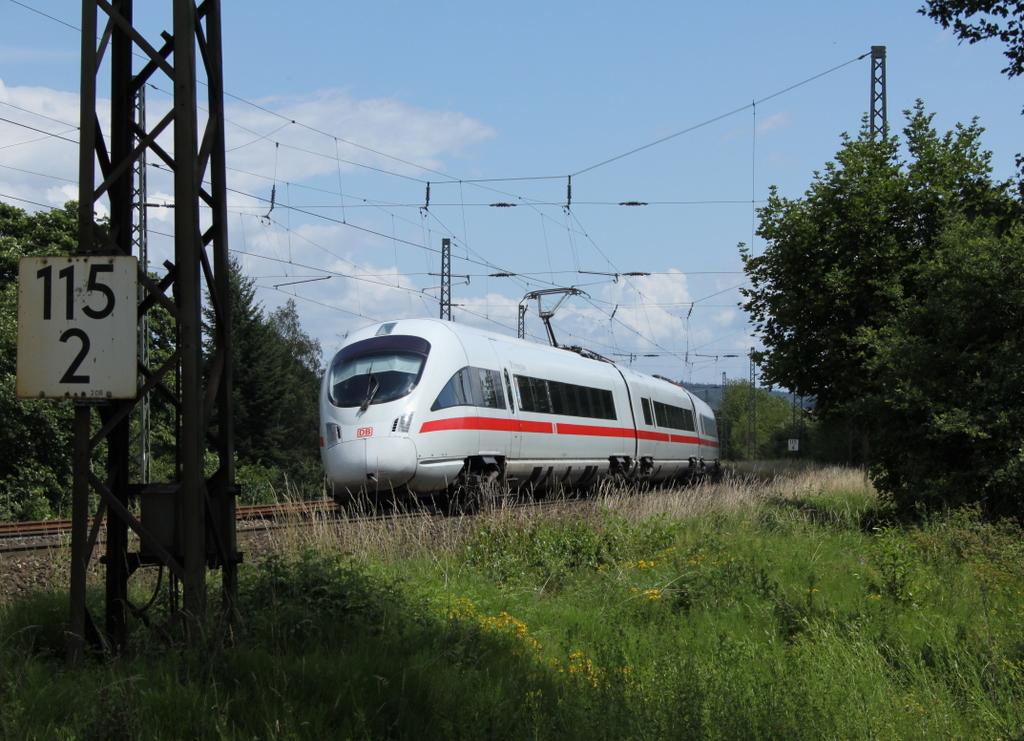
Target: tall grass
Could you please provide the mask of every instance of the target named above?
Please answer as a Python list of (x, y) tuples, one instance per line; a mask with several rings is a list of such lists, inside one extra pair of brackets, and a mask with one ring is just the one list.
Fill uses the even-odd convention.
[(890, 522), (859, 471), (829, 469), (769, 475), (757, 470), (719, 485), (650, 493), (607, 491), (592, 500), (534, 509), (498, 508), (474, 517), (328, 520), (276, 530), (274, 547), (241, 572), (241, 621), (233, 629), (233, 644), (214, 639), (192, 653), (160, 643), (140, 629), (129, 656), (96, 662), (77, 674), (63, 669), (60, 635), (64, 596), (42, 593), (4, 606), (0, 612), (0, 737), (17, 738), (703, 739), (1015, 739), (1024, 735), (1024, 539), (1015, 525), (983, 523), (974, 511), (959, 511), (909, 528)]

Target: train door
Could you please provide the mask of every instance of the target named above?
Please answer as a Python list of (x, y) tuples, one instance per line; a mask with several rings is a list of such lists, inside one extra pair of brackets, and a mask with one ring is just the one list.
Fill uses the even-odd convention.
[(460, 338), (467, 353), (470, 379), (475, 399), (479, 396), (475, 416), (474, 426), (479, 430), (479, 454), (503, 459), (508, 457), (510, 430), (507, 392), (504, 386), (501, 370), (502, 364), (494, 342), (486, 337), (466, 333)]
[(511, 374), (507, 366), (501, 369), (508, 401), (510, 420), (509, 462), (516, 460), (521, 456), (522, 432), (519, 422), (520, 409), (518, 397), (515, 391)]
[(710, 409), (704, 410), (699, 408), (698, 413), (702, 433), (700, 443), (701, 447), (700, 456), (706, 460), (715, 460), (721, 458), (720, 443), (718, 437), (717, 424), (713, 413)]

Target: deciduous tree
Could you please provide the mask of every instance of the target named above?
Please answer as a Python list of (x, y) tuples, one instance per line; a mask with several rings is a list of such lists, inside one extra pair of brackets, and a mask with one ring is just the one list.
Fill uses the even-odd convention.
[(931, 509), (979, 502), (988, 514), (1024, 518), (1024, 332), (1024, 226), (1002, 231), (989, 219), (959, 219), (944, 228), (931, 258), (913, 267), (906, 279), (912, 286), (885, 327), (864, 329), (860, 339), (874, 349), (868, 370), (882, 391), (864, 399), (865, 411), (880, 420), (873, 435), (877, 485), (906, 510), (921, 505)]
[(718, 413), (720, 431), (729, 460), (754, 460), (785, 457), (787, 449), (787, 440), (795, 436), (793, 423), (794, 411), (790, 401), (761, 388), (752, 389), (749, 381), (729, 381), (725, 388)]
[(904, 510), (981, 502), (989, 514), (1024, 516), (1024, 395), (1021, 381), (1024, 344), (1020, 331), (1024, 302), (1024, 253), (1018, 203), (1009, 184), (991, 180), (990, 154), (980, 149), (981, 129), (976, 122), (940, 137), (919, 103), (904, 128), (906, 156), (894, 137), (849, 139), (800, 201), (789, 201), (774, 193), (762, 211), (759, 233), (769, 243), (760, 257), (744, 250), (744, 262), (751, 281), (744, 304), (764, 334), (763, 375), (768, 381), (817, 397), (820, 412), (855, 419), (871, 433), (873, 479)]
[(868, 369), (873, 352), (861, 330), (883, 326), (912, 285), (906, 282), (907, 270), (929, 258), (948, 215), (960, 213), (1005, 215), (1012, 210), (1008, 186), (991, 181), (990, 154), (980, 148), (981, 129), (976, 122), (941, 136), (931, 126), (932, 117), (920, 104), (907, 114), (904, 156), (896, 136), (872, 137), (865, 127), (856, 139), (844, 135), (841, 151), (815, 177), (803, 199), (789, 200), (772, 188), (767, 205), (760, 209), (758, 234), (768, 243), (760, 256), (742, 247), (743, 266), (752, 285), (743, 290), (745, 308), (753, 320), (766, 349), (758, 357), (765, 382), (816, 398), (818, 414), (855, 413), (857, 401), (876, 387)]
[(1008, 46), (1003, 55), (1009, 60), (1008, 66), (1001, 71), (1009, 77), (1024, 74), (1024, 7), (1024, 2), (1017, 0), (927, 0), (925, 6), (918, 11), (931, 18), (947, 29), (952, 28), (959, 38), (972, 44), (986, 39), (997, 38)]
[(295, 304), (291, 301), (267, 315), (256, 298), (255, 280), (244, 275), (237, 260), (231, 259), (229, 276), (232, 330), (234, 427), (237, 457), (240, 465), (262, 466), (293, 477), (310, 472), (318, 463), (318, 397), (321, 354), (319, 344), (301, 329)]
[(71, 406), (64, 402), (21, 400), (16, 397), (17, 303), (18, 263), (22, 256), (68, 254), (76, 245), (77, 221), (76, 206), (72, 203), (61, 209), (33, 214), (0, 202), (0, 521), (43, 519), (62, 512), (69, 499), (71, 476)]

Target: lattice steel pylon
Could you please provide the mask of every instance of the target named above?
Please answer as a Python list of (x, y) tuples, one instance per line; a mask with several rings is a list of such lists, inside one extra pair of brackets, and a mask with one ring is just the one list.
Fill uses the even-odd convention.
[(887, 135), (886, 74), (886, 46), (871, 46), (871, 104), (869, 118), (869, 131), (872, 138), (878, 132), (882, 132), (883, 137)]
[(451, 242), (449, 238), (442, 238), (442, 260), (441, 277), (442, 281), (440, 299), (440, 319), (450, 321), (452, 320), (451, 287)]
[(754, 460), (757, 454), (758, 438), (757, 418), (756, 367), (756, 362), (754, 358), (755, 348), (751, 347), (749, 355), (749, 405), (747, 423), (747, 444), (748, 448), (747, 453), (749, 460)]
[[(162, 161), (174, 176), (174, 256), (163, 279), (154, 280), (140, 270), (139, 280), (146, 292), (138, 307), (140, 317), (160, 305), (177, 326), (173, 353), (157, 368), (139, 367), (143, 382), (134, 401), (76, 402), (69, 661), (73, 666), (82, 664), (87, 636), (93, 634), (114, 652), (124, 647), (127, 633), (129, 577), (141, 566), (156, 565), (169, 571), (173, 585), (163, 628), (182, 623), (189, 644), (199, 639), (207, 613), (207, 567), (221, 568), (223, 609), (232, 615), (237, 595), (236, 497), (231, 392), (231, 357), (220, 1), (172, 0), (172, 32), (150, 41), (133, 24), (133, 0), (83, 0), (81, 63), (79, 254), (132, 255), (133, 211), (146, 205), (133, 202), (133, 168), (145, 151)], [(151, 484), (130, 481), (130, 418), (139, 398), (159, 394), (177, 410), (177, 468), (174, 482)], [(106, 619), (103, 633), (95, 630), (85, 603), (86, 577), (97, 537), (106, 522)], [(134, 123), (134, 95), (158, 75), (174, 93), (172, 109), (149, 129)], [(101, 130), (96, 81), (108, 70), (110, 89), (109, 131)], [(206, 82), (206, 116), (201, 136), (197, 118), (197, 57)], [(204, 373), (202, 297), (205, 290), (209, 298), (209, 355)], [(103, 479), (92, 470), (97, 451), (106, 446), (106, 475)], [(98, 226), (94, 214), (105, 197), (111, 213), (106, 227)], [(216, 472), (204, 475), (204, 457), (209, 450), (217, 460)], [(96, 494), (100, 508), (90, 512), (90, 496)], [(132, 72), (135, 57), (145, 60)], [(129, 552), (130, 544), (137, 541), (139, 551)], [(93, 410), (100, 419), (93, 429)]]
[[(134, 254), (138, 259), (140, 272), (148, 273), (148, 216), (147, 159), (145, 149), (135, 159), (133, 170), (133, 223), (132, 242)], [(151, 471), (150, 402), (148, 393), (139, 398), (136, 405), (138, 423), (136, 453), (139, 482), (149, 484)], [(141, 367), (148, 367), (150, 363), (149, 313), (141, 313), (138, 319), (138, 360)], [(134, 97), (134, 126), (139, 130), (146, 130), (145, 99), (145, 87), (137, 91)], [(146, 288), (140, 284), (138, 300), (142, 303), (146, 296)], [(144, 384), (144, 377), (139, 381)]]

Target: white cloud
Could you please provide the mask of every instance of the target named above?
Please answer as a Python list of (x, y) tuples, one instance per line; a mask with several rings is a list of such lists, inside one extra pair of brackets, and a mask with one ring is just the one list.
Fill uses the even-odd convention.
[[(379, 211), (370, 196), (380, 199), (423, 198), (423, 181), (438, 177), (407, 163), (438, 170), (459, 166), (475, 147), (496, 136), (494, 128), (458, 112), (424, 110), (395, 99), (358, 100), (345, 90), (327, 90), (304, 95), (259, 100), (260, 108), (229, 101), (227, 127), (230, 247), (242, 258), (244, 273), (257, 281), (259, 299), (268, 311), (294, 296), (305, 332), (318, 339), (329, 357), (346, 333), (373, 322), (403, 317), (438, 315), (438, 278), (425, 274), (439, 271), (439, 229), (459, 229), (457, 220), (436, 224), (394, 207)], [(569, 298), (555, 317), (556, 337), (567, 344), (579, 344), (622, 361), (616, 352), (657, 353), (674, 362), (699, 339), (734, 321), (735, 311), (708, 318), (702, 325), (684, 320), (692, 296), (686, 274), (675, 271), (585, 288), (593, 299)], [(54, 206), (76, 197), (78, 95), (44, 88), (6, 87), (0, 81), (0, 101), (50, 117), (44, 118), (1, 105), (2, 116), (23, 125), (0, 124), (0, 193)], [(510, 285), (505, 294), (489, 291), (486, 280), (453, 287), (455, 321), (514, 335), (523, 288)], [(159, 273), (163, 259), (173, 259), (173, 208), (150, 208), (150, 263)], [(153, 156), (148, 171), (148, 203), (174, 204), (173, 186), (169, 171)], [(170, 103), (155, 91), (147, 102), (147, 117), (151, 126), (165, 114)], [(532, 303), (527, 320), (528, 334), (544, 343), (544, 328)], [(275, 209), (250, 194), (267, 199), (276, 182)], [(107, 131), (106, 103), (100, 100), (101, 122)], [(172, 136), (167, 131), (160, 143), (170, 152)], [(406, 177), (382, 177), (380, 170)], [(48, 135), (24, 128), (32, 125)], [(62, 134), (73, 142), (53, 138)]]
[(674, 341), (684, 327), (684, 321), (675, 313), (670, 312), (668, 308), (684, 306), (692, 301), (686, 275), (674, 268), (666, 273), (620, 280), (606, 289), (604, 299), (610, 303), (621, 305), (615, 319), (645, 337), (651, 338), (659, 345)]
[[(395, 318), (421, 316), (438, 316), (436, 292), (424, 293), (395, 266), (380, 267), (364, 261), (354, 264), (340, 260), (332, 265), (329, 278), (284, 286), (291, 281), (300, 281), (310, 276), (325, 277), (325, 273), (297, 270), (292, 277), (262, 278), (257, 282), (263, 289), (258, 297), (269, 305), (280, 304), (290, 295), (297, 298), (304, 331), (320, 339), (325, 356), (330, 356), (337, 348), (346, 334), (368, 324)], [(250, 259), (249, 265), (263, 266), (259, 259)]]
[(756, 125), (756, 132), (759, 137), (763, 137), (769, 134), (782, 129), (789, 128), (793, 125), (791, 117), (788, 111), (783, 111), (758, 121)]
[[(420, 168), (443, 169), (446, 157), (463, 157), (470, 147), (497, 135), (493, 128), (459, 112), (424, 110), (393, 99), (358, 100), (344, 90), (327, 90), (305, 95), (257, 100), (256, 107), (236, 102), (228, 105), (226, 133), (230, 187), (245, 192), (268, 193), (273, 182), (305, 183), (314, 178), (353, 172), (358, 165), (407, 175), (424, 173)], [(3, 179), (19, 192), (8, 194), (39, 202), (50, 192), (54, 198), (64, 191), (64, 185), (54, 186), (54, 180), (77, 182), (78, 94), (37, 87), (7, 87), (0, 79), (0, 107), (9, 123), (0, 121), (0, 161)], [(169, 111), (170, 101), (155, 91), (147, 101), (147, 120), (151, 126)], [(151, 166), (150, 190), (171, 190), (169, 176)], [(108, 130), (109, 101), (99, 100), (98, 106), (102, 129)], [(172, 131), (167, 129), (158, 141), (167, 151), (173, 153)], [(237, 205), (254, 206), (252, 201), (234, 193), (231, 200)], [(330, 188), (339, 190), (336, 178)], [(152, 164), (160, 164), (156, 157), (151, 157)]]
[[(754, 130), (757, 138), (763, 138), (773, 133), (794, 126), (789, 111), (783, 111), (767, 117), (756, 119)], [(746, 125), (736, 125), (719, 137), (719, 144), (724, 144), (739, 139), (750, 138), (750, 127)]]
[(326, 90), (306, 95), (255, 100), (256, 107), (236, 103), (229, 106), (226, 115), (229, 122), (226, 133), (229, 166), (243, 172), (232, 175), (244, 187), (269, 188), (268, 180), (301, 182), (311, 177), (351, 172), (360, 165), (406, 175), (422, 175), (425, 167), (433, 170), (444, 168), (444, 156), (462, 156), (469, 147), (496, 136), (494, 129), (477, 120), (457, 112), (427, 110), (410, 106), (396, 99), (357, 100), (344, 90)]
[(0, 123), (0, 176), (4, 181), (4, 194), (25, 200), (16, 205), (33, 210), (31, 203), (43, 203), (55, 206), (63, 205), (64, 201), (77, 198), (77, 145), (78, 95), (36, 87), (7, 87), (0, 79), (0, 114), (6, 120)]
[(67, 184), (66, 185), (53, 187), (46, 190), (45, 202), (53, 206), (58, 207), (71, 200), (77, 200), (79, 195), (77, 185)]

